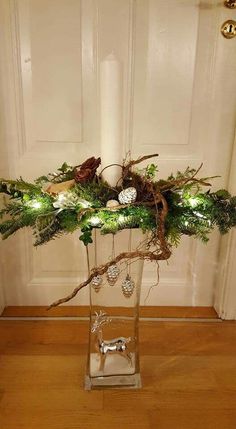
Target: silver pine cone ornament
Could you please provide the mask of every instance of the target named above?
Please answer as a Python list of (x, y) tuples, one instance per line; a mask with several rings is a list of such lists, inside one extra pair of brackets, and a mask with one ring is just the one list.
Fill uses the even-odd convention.
[(118, 198), (120, 204), (129, 204), (135, 202), (137, 197), (137, 190), (133, 187), (128, 187), (119, 193)]
[(115, 264), (114, 264), (110, 266), (107, 271), (107, 280), (109, 284), (109, 285), (114, 286), (119, 276), (120, 272), (120, 271), (117, 265)]
[(132, 295), (135, 287), (135, 283), (134, 282), (131, 278), (129, 274), (128, 273), (125, 279), (122, 284), (122, 290), (123, 294), (126, 298), (130, 298)]
[(99, 292), (99, 291), (101, 288), (103, 280), (101, 275), (98, 275), (94, 277), (93, 278), (91, 282), (92, 286), (95, 291), (95, 292)]

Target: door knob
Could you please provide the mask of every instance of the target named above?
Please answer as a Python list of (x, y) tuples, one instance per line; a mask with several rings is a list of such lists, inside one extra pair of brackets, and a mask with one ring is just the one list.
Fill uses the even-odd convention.
[(232, 20), (228, 20), (223, 23), (221, 28), (221, 32), (224, 37), (228, 39), (234, 38), (236, 35), (236, 21)]
[(225, 0), (224, 5), (229, 8), (232, 9), (236, 8), (236, 0)]

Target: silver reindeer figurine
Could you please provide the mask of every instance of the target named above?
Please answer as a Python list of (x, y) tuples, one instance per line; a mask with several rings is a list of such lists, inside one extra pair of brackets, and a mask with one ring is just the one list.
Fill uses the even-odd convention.
[(106, 358), (108, 354), (119, 354), (128, 360), (129, 364), (132, 365), (132, 359), (131, 354), (128, 349), (128, 343), (132, 342), (132, 337), (119, 337), (109, 340), (103, 340), (102, 326), (112, 321), (108, 317), (106, 313), (100, 311), (99, 313), (95, 312), (95, 319), (90, 331), (96, 335), (96, 348), (100, 355), (100, 364), (99, 371), (103, 371), (104, 369)]

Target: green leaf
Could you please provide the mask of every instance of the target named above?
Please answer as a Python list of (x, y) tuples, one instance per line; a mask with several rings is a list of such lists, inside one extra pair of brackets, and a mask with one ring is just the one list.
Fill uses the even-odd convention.
[(58, 171), (62, 171), (60, 172), (64, 173), (69, 169), (67, 168), (71, 168), (69, 166), (65, 161), (59, 169), (58, 167)]
[(93, 242), (92, 237), (92, 231), (90, 230), (86, 230), (88, 231), (84, 231), (79, 238), (82, 242), (83, 240), (84, 245), (88, 245), (88, 244)]

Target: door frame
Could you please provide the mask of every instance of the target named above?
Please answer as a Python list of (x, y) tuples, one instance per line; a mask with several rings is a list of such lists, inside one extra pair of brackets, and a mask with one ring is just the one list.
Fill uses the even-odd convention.
[[(228, 320), (236, 320), (236, 266), (235, 262), (236, 258), (236, 228), (234, 228), (225, 236), (221, 240), (219, 252), (219, 263), (217, 273), (214, 307), (219, 317)], [(231, 160), (231, 167), (230, 167), (228, 184), (227, 188), (231, 194), (236, 195), (236, 172), (235, 168), (236, 162), (236, 131), (235, 136)]]

